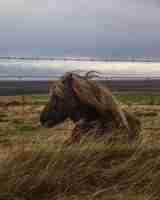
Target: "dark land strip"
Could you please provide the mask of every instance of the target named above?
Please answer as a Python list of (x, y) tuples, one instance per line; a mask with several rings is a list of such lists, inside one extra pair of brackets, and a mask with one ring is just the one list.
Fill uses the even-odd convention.
[[(0, 96), (10, 96), (28, 94), (46, 94), (49, 92), (49, 88), (50, 88), (53, 82), (54, 81), (46, 81), (42, 80), (44, 81), (0, 81)], [(108, 86), (112, 91), (135, 92), (135, 91), (140, 92), (159, 92), (160, 90), (160, 80), (109, 80), (105, 81), (101, 81), (99, 82), (105, 86)]]

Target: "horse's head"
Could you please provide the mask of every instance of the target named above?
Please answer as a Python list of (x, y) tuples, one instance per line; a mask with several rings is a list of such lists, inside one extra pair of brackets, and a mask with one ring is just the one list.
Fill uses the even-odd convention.
[(42, 111), (40, 117), (40, 121), (43, 127), (51, 127), (56, 125), (62, 122), (70, 116), (75, 107), (77, 107), (78, 103), (71, 86), (72, 84), (72, 73), (67, 73), (66, 75), (59, 80), (54, 82), (51, 90), (51, 94), (49, 100), (47, 104)]

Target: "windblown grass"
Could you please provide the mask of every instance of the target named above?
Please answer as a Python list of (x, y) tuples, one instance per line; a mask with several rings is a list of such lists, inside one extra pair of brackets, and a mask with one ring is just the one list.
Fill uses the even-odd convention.
[(156, 197), (160, 197), (160, 175), (159, 171), (160, 165), (160, 148), (154, 147), (142, 138), (145, 136), (143, 134), (141, 140), (136, 144), (130, 146), (128, 143), (121, 142), (112, 138), (112, 140), (108, 140), (107, 138), (96, 139), (92, 138), (86, 139), (82, 139), (81, 143), (69, 146), (62, 142), (57, 142), (55, 137), (50, 142), (39, 140), (35, 143), (28, 144), (26, 147), (21, 146), (17, 149), (9, 154), (6, 158), (1, 161), (0, 166), (0, 181), (1, 185), (0, 190), (0, 198), (5, 199), (49, 200), (53, 199), (57, 200), (74, 199), (92, 199), (116, 200), (120, 199), (133, 200), (141, 199), (140, 200), (159, 199)]
[(116, 92), (114, 93), (118, 100), (124, 103), (124, 104), (133, 105), (131, 104), (142, 105), (160, 105), (160, 97), (159, 92)]
[[(64, 142), (70, 134), (67, 129), (67, 123), (61, 127), (57, 127), (54, 129), (44, 129), (39, 126), (39, 113), (42, 107), (36, 107), (25, 105), (24, 110), (19, 106), (5, 108), (1, 108), (0, 113), (1, 122), (0, 127), (0, 200), (92, 200), (160, 200), (160, 121), (159, 116), (160, 106), (130, 106), (140, 116), (142, 124), (142, 130), (139, 140), (134, 144), (129, 144), (125, 138), (118, 137), (116, 134), (110, 137), (106, 137), (96, 139), (91, 137), (82, 139), (80, 144), (68, 145)], [(66, 129), (62, 133), (61, 128)]]

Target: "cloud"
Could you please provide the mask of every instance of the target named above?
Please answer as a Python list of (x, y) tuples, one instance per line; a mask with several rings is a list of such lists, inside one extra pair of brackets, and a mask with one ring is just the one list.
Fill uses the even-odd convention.
[(160, 41), (159, 37), (160, 31), (160, 4), (158, 0), (136, 0), (132, 1), (128, 0), (66, 0), (48, 0), (44, 1), (40, 0), (6, 0), (0, 2), (0, 40), (1, 44), (0, 51), (1, 54), (33, 54), (42, 55), (47, 54), (54, 55), (74, 54), (99, 56), (112, 55), (135, 55), (136, 51), (140, 55), (149, 55), (154, 56), (156, 52), (160, 50)]

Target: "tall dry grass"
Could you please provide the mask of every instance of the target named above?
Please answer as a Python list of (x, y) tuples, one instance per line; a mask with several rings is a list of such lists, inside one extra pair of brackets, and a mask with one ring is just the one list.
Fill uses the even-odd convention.
[(98, 199), (111, 200), (156, 200), (160, 199), (160, 148), (149, 143), (146, 135), (142, 132), (141, 139), (135, 144), (129, 144), (125, 141), (114, 136), (110, 138), (102, 138), (96, 139), (92, 137), (87, 139), (83, 138), (80, 143), (68, 146), (64, 142), (58, 141), (54, 137), (50, 142), (39, 140), (24, 147), (20, 145), (16, 150), (10, 152), (6, 158), (1, 161), (0, 166), (0, 199), (33, 200), (66, 200), (70, 199), (77, 200), (94, 200)]

